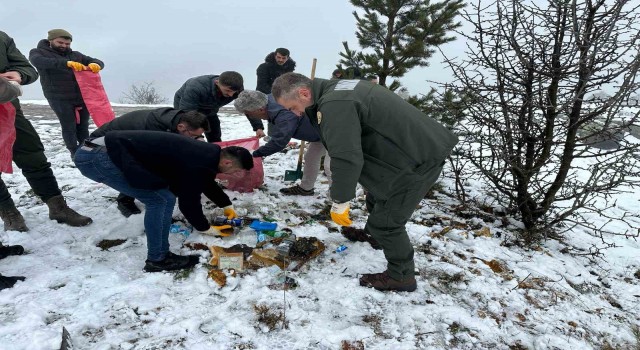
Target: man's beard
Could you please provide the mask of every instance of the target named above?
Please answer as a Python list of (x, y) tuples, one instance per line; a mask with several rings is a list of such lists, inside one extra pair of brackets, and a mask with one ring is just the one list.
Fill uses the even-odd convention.
[(70, 49), (71, 48), (57, 46), (53, 45), (52, 44), (52, 48), (56, 51), (61, 53), (65, 53), (69, 51)]

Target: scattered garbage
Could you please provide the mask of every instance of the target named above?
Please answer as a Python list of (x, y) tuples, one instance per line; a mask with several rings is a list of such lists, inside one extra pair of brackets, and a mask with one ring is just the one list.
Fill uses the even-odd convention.
[(176, 223), (170, 224), (170, 228), (169, 232), (171, 233), (184, 235), (185, 237), (189, 237), (193, 229), (192, 227), (183, 226), (183, 225)]
[(336, 248), (335, 252), (338, 253), (345, 251), (345, 250), (349, 248), (343, 245), (341, 245)]

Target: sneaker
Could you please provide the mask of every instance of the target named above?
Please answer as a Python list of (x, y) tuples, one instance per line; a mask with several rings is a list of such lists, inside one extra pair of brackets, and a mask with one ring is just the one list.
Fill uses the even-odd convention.
[(21, 255), (25, 252), (23, 247), (19, 245), (7, 246), (0, 244), (0, 259), (4, 259), (8, 256), (15, 255)]
[(314, 195), (314, 189), (308, 190), (303, 189), (303, 188), (298, 185), (294, 186), (280, 189), (280, 192), (286, 195), (292, 195), (309, 196)]
[(0, 290), (13, 287), (17, 281), (24, 281), (26, 277), (20, 276), (6, 276), (0, 275)]
[(356, 242), (368, 242), (372, 248), (378, 250), (382, 249), (381, 245), (365, 230), (347, 226), (343, 226), (341, 232), (343, 236), (351, 241)]
[(140, 214), (141, 210), (137, 207), (133, 199), (134, 198), (127, 198), (125, 199), (116, 201), (118, 202), (117, 207), (123, 216), (128, 217), (134, 214)]
[(381, 273), (369, 274), (363, 274), (359, 281), (361, 286), (373, 288), (380, 291), (399, 291), (412, 292), (416, 290), (417, 286), (415, 276), (410, 276), (403, 280), (396, 280), (389, 276), (387, 270)]
[(154, 272), (169, 271), (185, 269), (190, 268), (198, 264), (199, 260), (199, 255), (193, 255), (183, 256), (168, 252), (164, 260), (159, 261), (155, 262), (146, 260), (144, 268), (144, 272)]

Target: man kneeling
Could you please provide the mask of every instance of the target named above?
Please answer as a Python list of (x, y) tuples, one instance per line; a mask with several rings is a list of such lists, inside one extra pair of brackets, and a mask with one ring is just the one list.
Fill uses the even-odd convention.
[[(175, 134), (156, 131), (111, 131), (104, 137), (88, 140), (76, 152), (74, 162), (83, 175), (95, 181), (105, 184), (126, 195), (136, 198), (146, 206), (144, 222), (148, 248), (147, 258), (144, 270), (150, 272), (184, 269), (198, 264), (198, 256), (180, 256), (170, 252), (168, 238), (176, 197), (179, 198), (179, 207), (184, 216), (195, 229), (204, 233), (214, 232), (202, 211), (201, 196), (204, 188), (213, 181), (217, 173), (234, 173), (243, 169), (250, 170), (253, 166), (253, 158), (247, 149), (233, 146), (222, 149), (217, 145), (198, 141)], [(231, 218), (236, 216), (229, 198), (218, 185), (214, 201), (219, 206), (225, 208), (225, 215)]]

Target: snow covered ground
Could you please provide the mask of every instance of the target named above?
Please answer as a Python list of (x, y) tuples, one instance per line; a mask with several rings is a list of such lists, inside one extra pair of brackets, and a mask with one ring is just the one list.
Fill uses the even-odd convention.
[[(507, 244), (512, 236), (502, 222), (489, 216), (465, 215), (452, 209), (458, 204), (450, 197), (452, 183), (446, 177), (442, 179), (443, 190), (432, 199), (424, 201), (407, 227), (416, 251), (418, 290), (413, 293), (384, 293), (358, 286), (358, 274), (385, 270), (385, 257), (366, 243), (352, 243), (342, 237), (333, 223), (308, 220), (304, 213), (316, 214), (323, 208), (328, 188), (326, 178), (319, 177), (314, 197), (281, 197), (284, 171), (295, 168), (297, 150), (265, 159), (265, 188), (250, 194), (228, 192), (240, 213), (277, 219), (281, 227), (290, 227), (297, 236), (314, 236), (324, 241), (328, 250), (297, 272), (288, 272), (299, 287), (285, 292), (267, 288), (279, 278), (273, 268), (265, 268), (228, 279), (228, 286), (221, 288), (207, 276), (208, 269), (201, 263), (190, 273), (143, 273), (146, 248), (141, 214), (124, 219), (115, 207), (116, 191), (83, 177), (73, 165), (61, 139), (59, 124), (50, 116), (30, 116), (40, 135), (61, 188), (71, 207), (93, 218), (94, 224), (81, 228), (66, 227), (48, 219), (46, 206), (36, 198), (18, 168), (14, 175), (2, 175), (31, 230), (27, 233), (1, 232), (2, 243), (24, 245), (27, 254), (0, 260), (0, 274), (27, 276), (27, 280), (0, 292), (0, 349), (59, 349), (63, 325), (69, 332), (76, 349), (517, 349), (639, 349), (640, 343), (640, 242), (611, 237), (622, 248), (608, 249), (605, 261), (594, 262), (562, 253), (564, 245), (552, 240), (536, 250), (526, 250)], [(228, 114), (221, 117), (224, 140), (247, 137), (253, 134), (245, 118)], [(192, 234), (186, 241), (228, 246), (255, 242), (251, 232), (223, 239)], [(286, 328), (281, 323), (272, 329), (259, 321), (256, 306), (275, 316), (285, 312)], [(352, 202), (354, 225), (362, 228), (365, 221), (364, 200), (361, 196)], [(637, 193), (618, 196), (619, 209), (639, 211)], [(594, 239), (581, 231), (568, 236), (569, 245), (586, 248)], [(183, 246), (184, 236), (171, 234), (171, 248), (174, 252), (194, 253)], [(104, 251), (95, 245), (103, 239), (126, 239), (125, 243)], [(342, 253), (333, 252), (342, 243), (349, 248)], [(202, 263), (208, 261), (209, 252), (200, 251)], [(472, 189), (480, 196), (477, 183)]]

